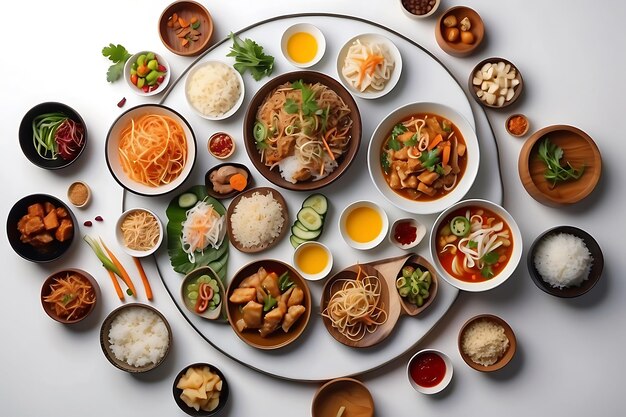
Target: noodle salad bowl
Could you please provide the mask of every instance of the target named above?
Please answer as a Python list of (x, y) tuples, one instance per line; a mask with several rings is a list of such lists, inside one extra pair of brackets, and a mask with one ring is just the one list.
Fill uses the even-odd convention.
[[(336, 80), (324, 74), (311, 71), (296, 71), (277, 76), (261, 87), (251, 101), (244, 118), (244, 140), (247, 153), (255, 168), (269, 181), (282, 188), (299, 191), (317, 190), (335, 181), (348, 169), (359, 149), (362, 130), (360, 112), (351, 94)], [(299, 119), (311, 125), (301, 129)], [(286, 84), (288, 90), (277, 91), (278, 87)], [(312, 129), (313, 133), (303, 134)]]
[(118, 117), (113, 123), (107, 135), (105, 147), (105, 155), (108, 168), (116, 181), (125, 189), (138, 195), (149, 196), (164, 195), (177, 189), (190, 175), (196, 159), (196, 140), (191, 126), (184, 117), (177, 112), (165, 106), (156, 104), (145, 104), (130, 109)]
[[(480, 159), (480, 154), (477, 137), (470, 123), (454, 109), (440, 103), (417, 102), (402, 106), (394, 110), (382, 120), (373, 133), (368, 150), (368, 167), (371, 179), (378, 190), (386, 199), (397, 207), (408, 212), (418, 214), (431, 214), (440, 212), (463, 198), (474, 183), (478, 170)], [(431, 129), (428, 118), (437, 122), (438, 127)], [(391, 153), (392, 141), (396, 150)], [(437, 179), (423, 178), (432, 175)], [(407, 157), (397, 156), (404, 152)]]
[(502, 207), (490, 201), (479, 199), (470, 199), (454, 204), (439, 215), (432, 227), (430, 237), (430, 253), (437, 271), (448, 283), (461, 290), (472, 292), (479, 292), (492, 289), (502, 284), (514, 273), (520, 261), (523, 249), (521, 232), (512, 216)]
[(154, 254), (161, 244), (164, 237), (164, 228), (161, 221), (155, 213), (149, 210), (142, 208), (133, 208), (123, 212), (117, 220), (115, 230), (117, 242), (123, 249), (129, 255), (137, 258), (144, 257)]

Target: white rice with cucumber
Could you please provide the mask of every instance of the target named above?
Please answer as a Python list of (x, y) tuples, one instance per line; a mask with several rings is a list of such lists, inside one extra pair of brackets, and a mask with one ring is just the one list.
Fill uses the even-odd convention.
[(587, 247), (582, 239), (574, 235), (563, 233), (548, 235), (537, 246), (533, 260), (536, 269), (544, 281), (553, 287), (559, 289), (576, 286), (580, 286), (588, 277), (593, 262), (593, 258)]

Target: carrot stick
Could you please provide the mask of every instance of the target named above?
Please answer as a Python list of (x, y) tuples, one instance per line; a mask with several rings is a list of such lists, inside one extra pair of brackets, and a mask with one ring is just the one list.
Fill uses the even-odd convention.
[(434, 148), (443, 140), (442, 135), (438, 134), (439, 135), (436, 135), (432, 142), (428, 145), (428, 150), (432, 150)]
[(145, 289), (147, 298), (148, 300), (152, 300), (153, 299), (153, 295), (151, 287), (146, 275), (139, 258), (133, 257), (134, 262), (138, 270), (143, 284)]
[(325, 147), (329, 154), (332, 160), (335, 161), (335, 159), (334, 155), (329, 146), (325, 138), (329, 138), (336, 130), (336, 128), (333, 128), (327, 132), (325, 136), (326, 137), (322, 137), (323, 145), (324, 143)]
[(117, 294), (120, 300), (124, 300), (124, 295), (115, 275), (115, 274), (107, 269), (107, 271), (110, 277)]
[(121, 275), (120, 276), (130, 290), (132, 294), (128, 294), (136, 297), (136, 289), (126, 270), (115, 256), (108, 248), (100, 238), (103, 247), (108, 254), (111, 259), (113, 263), (119, 270)]
[(448, 164), (450, 156), (451, 151), (450, 146), (444, 146), (443, 150), (442, 161), (442, 165), (444, 166)]

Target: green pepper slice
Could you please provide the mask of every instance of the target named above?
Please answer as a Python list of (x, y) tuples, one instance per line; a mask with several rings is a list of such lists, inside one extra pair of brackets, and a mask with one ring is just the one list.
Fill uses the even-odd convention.
[(470, 221), (466, 217), (462, 216), (455, 216), (450, 223), (450, 229), (453, 234), (459, 237), (463, 237), (467, 236), (470, 232), (471, 226)]

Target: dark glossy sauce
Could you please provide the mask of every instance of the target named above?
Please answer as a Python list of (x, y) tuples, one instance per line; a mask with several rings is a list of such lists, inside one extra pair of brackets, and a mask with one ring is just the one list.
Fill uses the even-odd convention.
[(415, 383), (423, 387), (428, 388), (438, 385), (444, 378), (446, 371), (446, 366), (444, 361), (438, 354), (431, 352), (425, 352), (414, 359), (410, 367), (410, 374)]
[(417, 237), (417, 228), (411, 224), (411, 222), (407, 221), (398, 223), (394, 230), (394, 239), (399, 243), (403, 245), (409, 244), (415, 241)]

